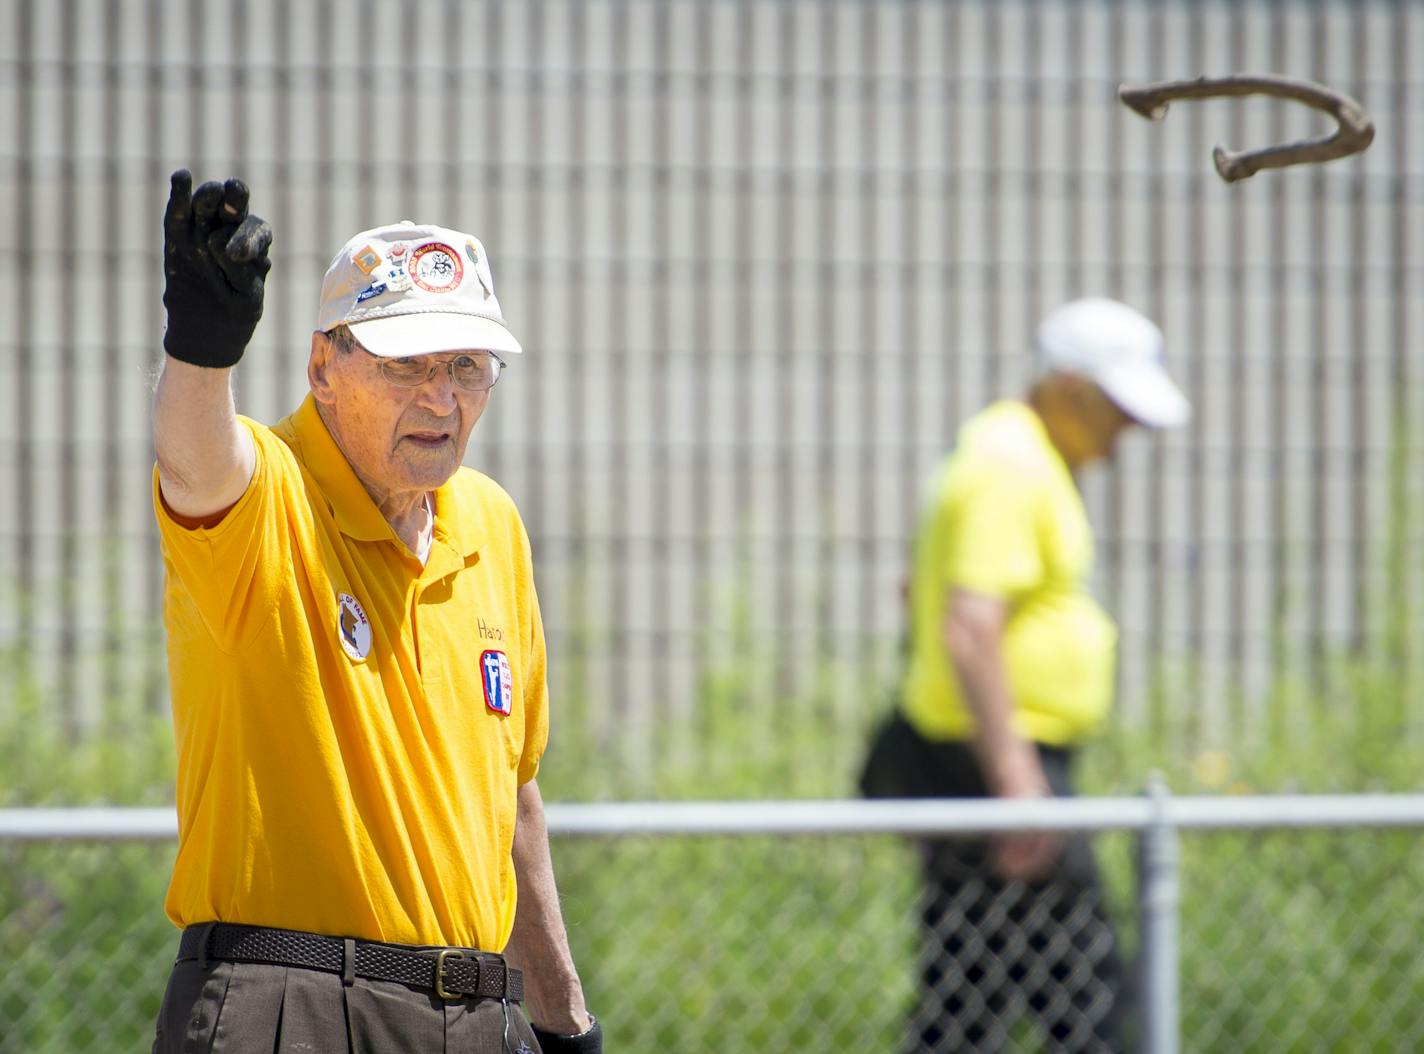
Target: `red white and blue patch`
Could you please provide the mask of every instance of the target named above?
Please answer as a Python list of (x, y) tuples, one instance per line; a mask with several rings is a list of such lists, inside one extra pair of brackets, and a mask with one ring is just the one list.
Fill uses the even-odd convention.
[(505, 652), (497, 650), (485, 650), (481, 656), (481, 663), (484, 697), (488, 711), (507, 716), (512, 713), (512, 678), (510, 665)]

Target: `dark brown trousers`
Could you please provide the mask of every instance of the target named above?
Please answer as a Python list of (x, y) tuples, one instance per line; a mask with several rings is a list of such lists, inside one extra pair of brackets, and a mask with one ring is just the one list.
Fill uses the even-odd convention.
[(357, 978), (347, 987), (339, 975), (303, 968), (218, 961), (177, 961), (169, 980), (158, 1021), (152, 1054), (466, 1054), (538, 1054), (540, 1048), (518, 1003), (475, 997), (446, 1002), (430, 992), (395, 983)]

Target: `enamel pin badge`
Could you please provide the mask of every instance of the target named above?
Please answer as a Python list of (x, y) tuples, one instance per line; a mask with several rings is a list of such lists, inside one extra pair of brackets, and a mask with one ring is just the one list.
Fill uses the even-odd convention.
[(389, 247), (390, 263), (383, 280), (387, 288), (393, 292), (403, 292), (410, 289), (412, 285), (408, 270), (409, 254), (410, 246), (408, 242), (396, 242)]
[(344, 593), (338, 593), (338, 635), (343, 649), (349, 657), (355, 661), (363, 661), (369, 654), (372, 642), (372, 630), (368, 619), (360, 603), (351, 595)]

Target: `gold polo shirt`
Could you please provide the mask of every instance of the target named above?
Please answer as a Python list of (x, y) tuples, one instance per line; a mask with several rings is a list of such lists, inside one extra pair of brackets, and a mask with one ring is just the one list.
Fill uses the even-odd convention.
[(916, 538), (911, 594), (911, 656), (902, 690), (905, 715), (924, 737), (941, 740), (970, 738), (975, 725), (945, 645), (945, 619), (950, 593), (957, 588), (1002, 599), (1007, 607), (1002, 654), (1014, 703), (1013, 726), (1022, 737), (1058, 747), (1075, 743), (1096, 729), (1110, 708), (1114, 687), (1117, 633), (1115, 625), (1087, 591), (1093, 556), (1093, 537), (1078, 487), (1035, 412), (1023, 402), (1002, 400), (965, 423), (956, 448), (935, 477)]
[(179, 927), (209, 920), (283, 927), (367, 939), (503, 950), (512, 929), (517, 891), (511, 855), (518, 786), (534, 778), (548, 731), (545, 650), (526, 532), (512, 500), (493, 480), (463, 467), (435, 493), (433, 543), (425, 566), (399, 541), (350, 468), (308, 397), (299, 410), (272, 429), (242, 418), (256, 445), (256, 469), (244, 496), (214, 527), (190, 529), (176, 521), (153, 486), (166, 572), (164, 615), (178, 759), (179, 848), (165, 909)]

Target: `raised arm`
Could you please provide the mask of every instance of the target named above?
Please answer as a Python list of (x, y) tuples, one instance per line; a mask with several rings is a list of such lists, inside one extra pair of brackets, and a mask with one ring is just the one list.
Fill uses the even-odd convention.
[(165, 305), (169, 320), (164, 338), (165, 360), (154, 397), (153, 426), (161, 493), (169, 509), (181, 516), (199, 519), (222, 512), (237, 502), (250, 483), (256, 458), (251, 436), (237, 422), (230, 382), (231, 368), (239, 361), (262, 313), (265, 277), (270, 267), (271, 230), (265, 222), (248, 213), (248, 188), (239, 180), (203, 183), (194, 193), (190, 172), (181, 169), (171, 176), (171, 192), (164, 219)]

